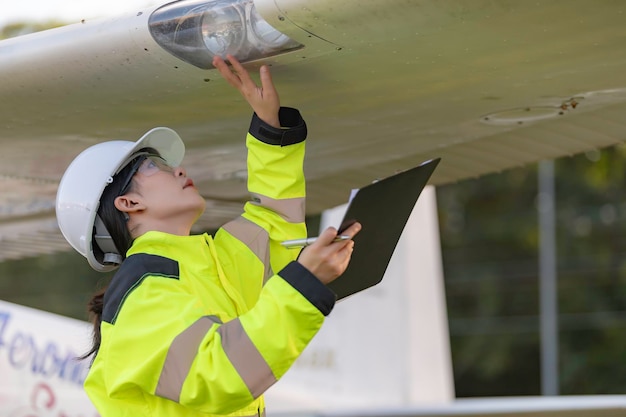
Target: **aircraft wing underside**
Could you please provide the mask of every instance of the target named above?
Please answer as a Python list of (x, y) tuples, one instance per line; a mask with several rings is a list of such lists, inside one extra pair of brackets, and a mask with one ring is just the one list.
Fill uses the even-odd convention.
[[(284, 105), (298, 107), (310, 126), (305, 169), (308, 181), (308, 213), (313, 214), (346, 201), (350, 190), (437, 156), (443, 158), (430, 184), (445, 184), (547, 159), (584, 152), (620, 143), (626, 138), (626, 57), (623, 3), (608, 1), (550, 1), (527, 4), (514, 1), (407, 1), (255, 0), (256, 8), (266, 21), (302, 47), (251, 62), (248, 67), (254, 72), (261, 62), (270, 64)], [(152, 127), (163, 125), (176, 129), (189, 147), (184, 163), (209, 205), (198, 229), (212, 229), (238, 214), (247, 198), (244, 137), (251, 114), (246, 104), (211, 68), (200, 68), (166, 51), (150, 32), (151, 16), (160, 6), (112, 19), (88, 21), (0, 42), (0, 145), (2, 149), (0, 169), (0, 224), (1, 260), (43, 252), (46, 247), (64, 249), (54, 225), (54, 197), (58, 180), (71, 159), (90, 144), (109, 139), (135, 140)], [(15, 243), (25, 236), (45, 243), (19, 246)]]

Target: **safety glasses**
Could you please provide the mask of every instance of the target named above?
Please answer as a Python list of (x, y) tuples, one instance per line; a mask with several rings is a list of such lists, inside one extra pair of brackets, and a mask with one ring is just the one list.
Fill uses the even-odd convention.
[(124, 195), (127, 191), (135, 174), (140, 173), (146, 176), (150, 176), (160, 171), (169, 172), (173, 172), (174, 168), (168, 165), (166, 161), (159, 156), (146, 154), (143, 154), (136, 158), (136, 160), (132, 163), (132, 167), (124, 181), (119, 193), (118, 196)]

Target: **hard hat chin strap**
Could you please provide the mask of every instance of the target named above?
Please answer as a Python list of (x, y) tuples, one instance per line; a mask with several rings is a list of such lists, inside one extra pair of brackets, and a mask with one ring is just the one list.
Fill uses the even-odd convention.
[(118, 265), (122, 263), (123, 258), (119, 253), (109, 233), (99, 215), (96, 214), (94, 225), (95, 229), (94, 239), (99, 248), (103, 253), (103, 257), (102, 264), (114, 264)]

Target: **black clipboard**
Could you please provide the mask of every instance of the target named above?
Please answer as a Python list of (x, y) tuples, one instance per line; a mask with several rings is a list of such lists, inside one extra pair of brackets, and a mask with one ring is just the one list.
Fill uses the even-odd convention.
[(349, 204), (339, 228), (339, 234), (350, 225), (357, 221), (361, 223), (362, 229), (354, 238), (355, 246), (349, 266), (339, 278), (326, 285), (337, 294), (337, 298), (341, 299), (378, 284), (382, 279), (401, 235), (420, 194), (440, 161), (440, 157), (425, 162), (418, 166), (390, 176), (358, 189)]

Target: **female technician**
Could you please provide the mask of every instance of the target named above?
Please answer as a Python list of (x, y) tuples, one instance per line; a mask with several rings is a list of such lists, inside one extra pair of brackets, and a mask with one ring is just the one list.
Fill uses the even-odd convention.
[[(93, 362), (84, 387), (102, 417), (167, 417), (220, 415), (261, 416), (266, 412), (262, 394), (283, 375), (311, 340), (334, 305), (336, 295), (325, 286), (346, 270), (354, 245), (352, 240), (334, 242), (336, 229), (326, 229), (315, 243), (299, 252), (281, 247), (280, 241), (306, 236), (304, 217), (305, 188), (303, 166), (306, 126), (297, 109), (282, 108), (267, 66), (260, 68), (261, 88), (257, 86), (238, 60), (228, 55), (233, 71), (219, 57), (212, 62), (225, 79), (240, 91), (255, 112), (246, 141), (248, 152), (248, 187), (252, 197), (239, 218), (224, 225), (215, 235), (190, 235), (191, 227), (205, 209), (205, 202), (179, 164), (184, 156), (184, 145), (176, 133), (166, 128), (153, 129), (136, 142), (114, 141), (94, 145), (75, 158), (62, 177), (57, 196), (57, 219), (66, 239), (96, 270), (105, 271), (120, 266), (106, 290), (94, 296), (89, 306), (94, 316)], [(345, 232), (353, 237), (361, 226), (357, 223)]]

